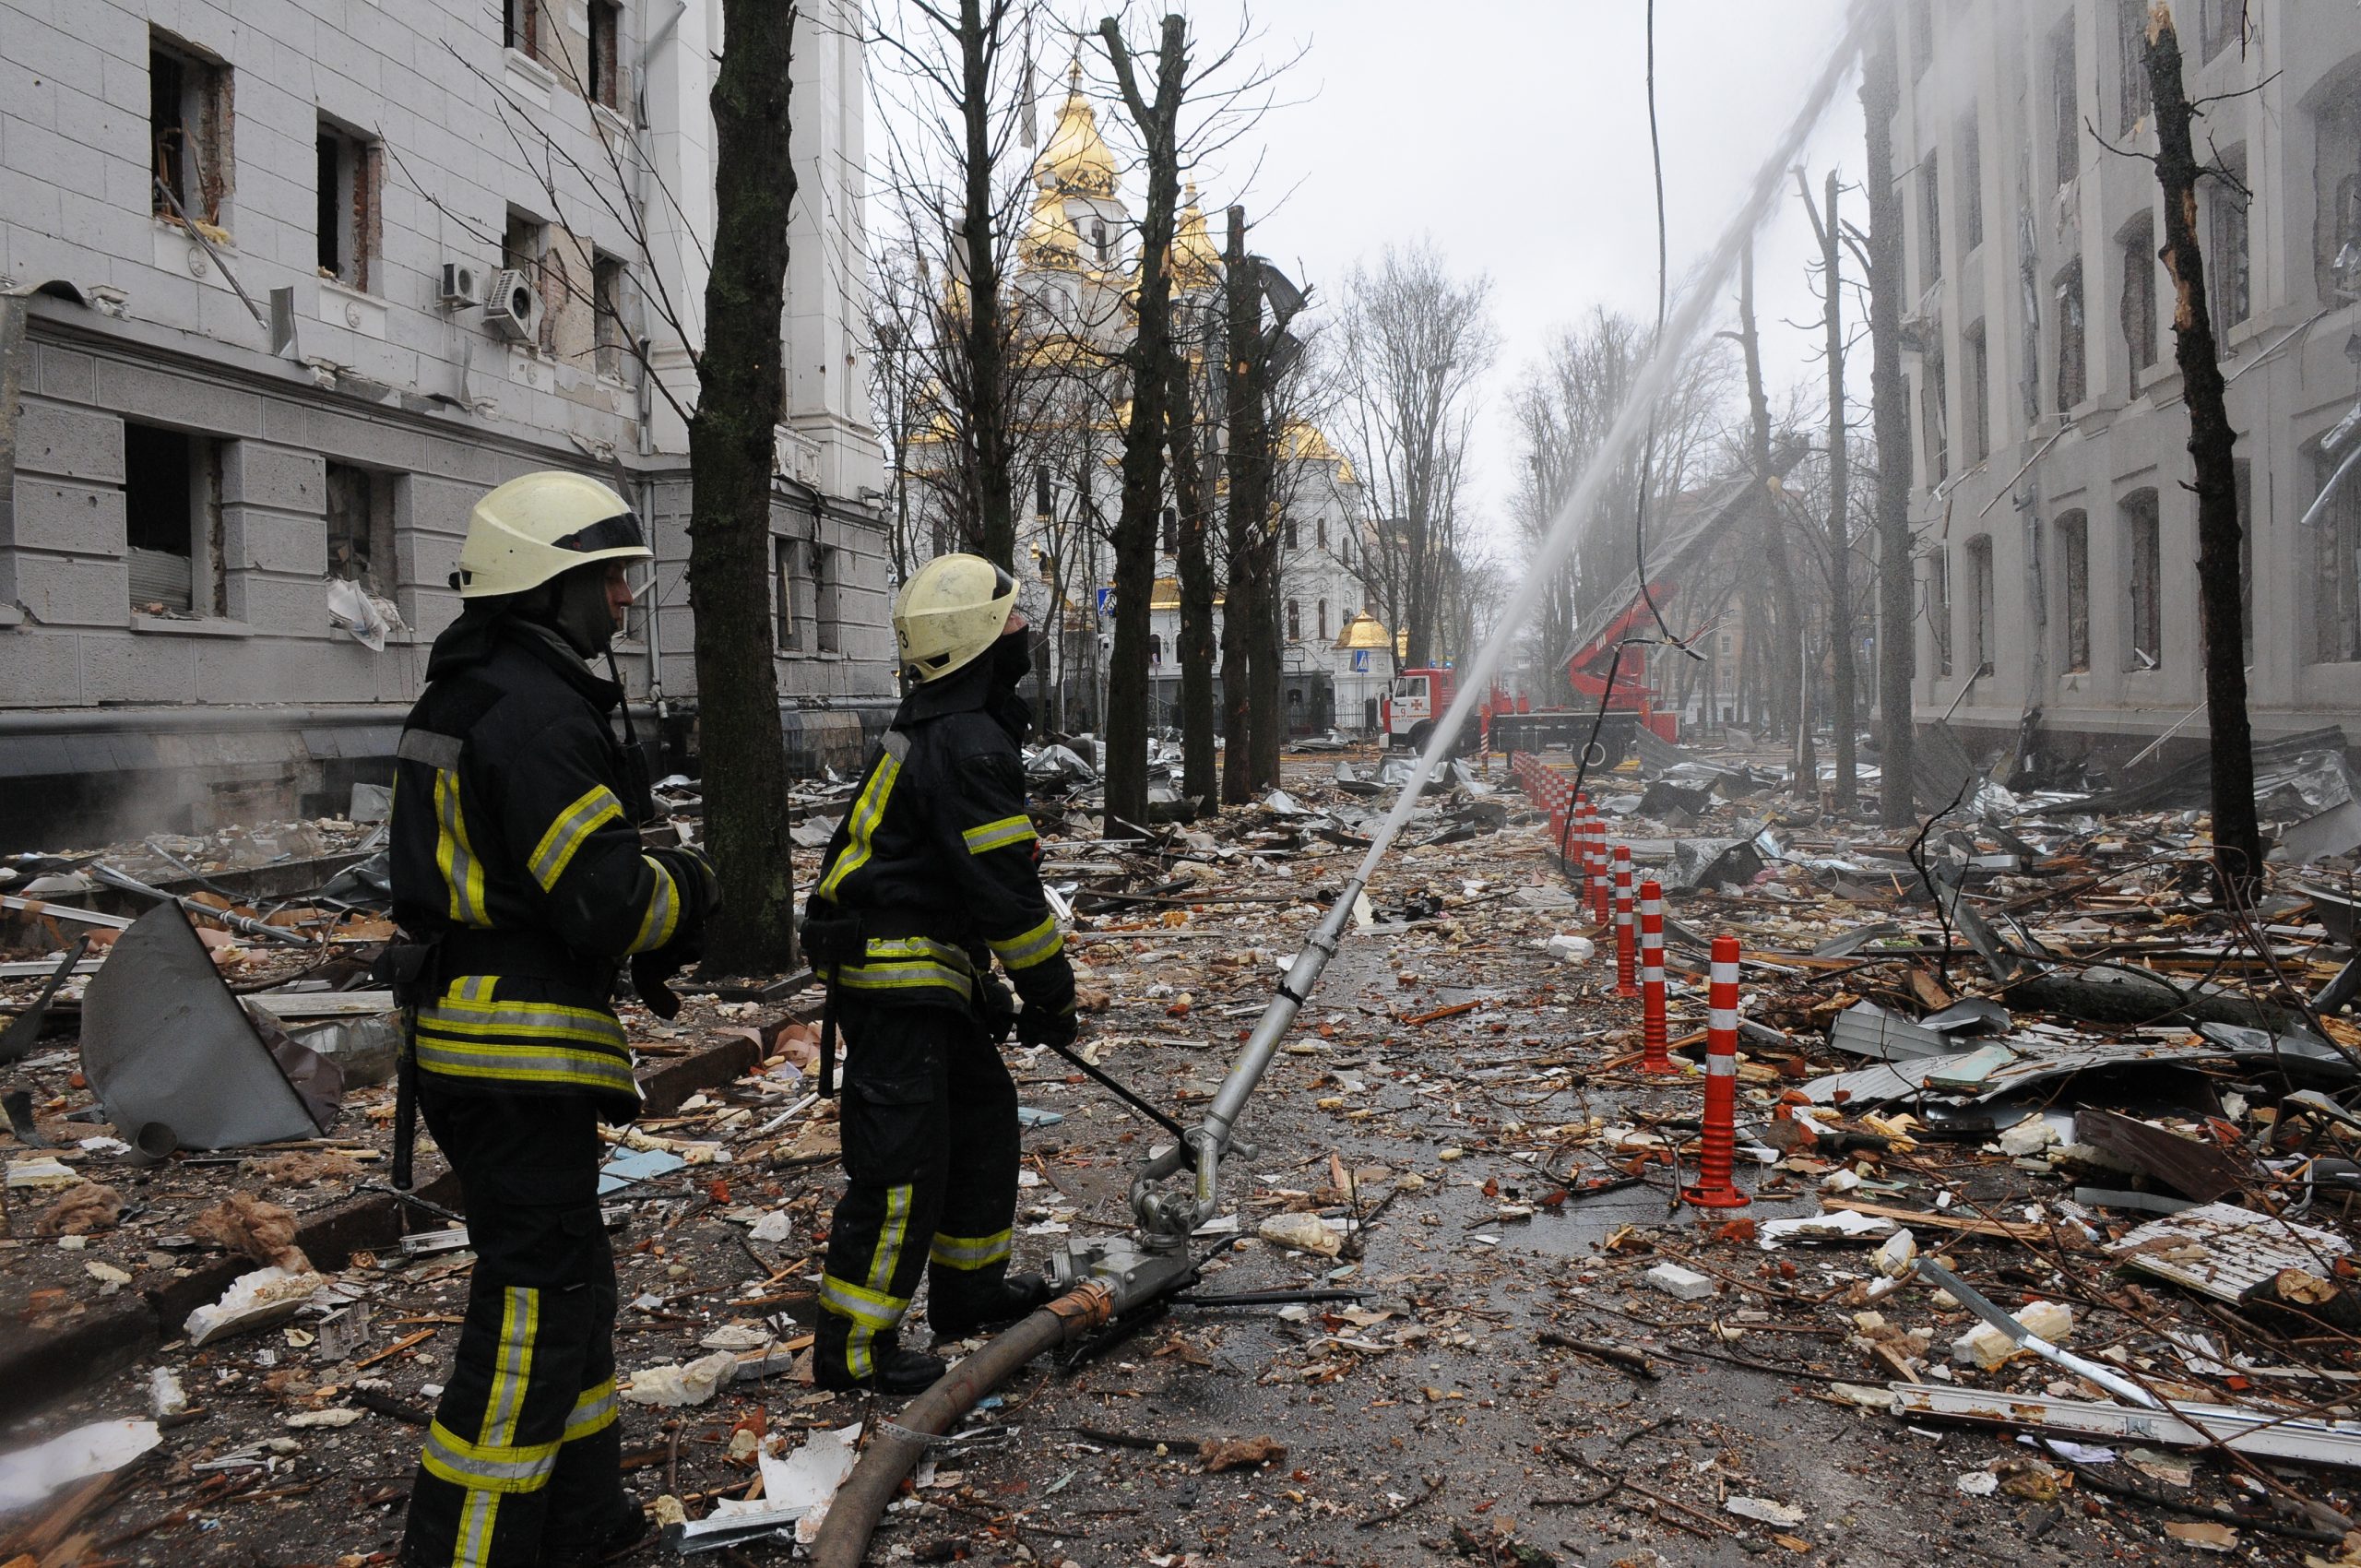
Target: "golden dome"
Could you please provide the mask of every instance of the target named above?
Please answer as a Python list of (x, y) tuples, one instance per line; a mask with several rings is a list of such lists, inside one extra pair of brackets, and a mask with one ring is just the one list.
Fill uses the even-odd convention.
[(1045, 189), (1099, 197), (1112, 197), (1117, 179), (1115, 160), (1097, 129), (1095, 112), (1081, 89), (1081, 68), (1077, 61), (1071, 69), (1069, 93), (1059, 112), (1057, 124), (1035, 163), (1034, 180)]
[(1177, 577), (1158, 577), (1154, 580), (1151, 591), (1150, 606), (1152, 610), (1175, 610), (1180, 607), (1180, 588)]
[(1340, 456), (1315, 425), (1302, 420), (1289, 420), (1284, 427), (1285, 456), (1289, 459), (1342, 462)]
[(1078, 231), (1064, 208), (1064, 197), (1054, 191), (1045, 191), (1036, 203), (1031, 222), (1020, 246), (1020, 257), (1026, 264), (1048, 268), (1067, 269), (1078, 268), (1081, 261), (1081, 242)]
[(1349, 618), (1342, 628), (1334, 647), (1342, 650), (1373, 650), (1385, 648), (1392, 640), (1382, 624), (1365, 610)]
[(1172, 250), (1172, 269), (1175, 285), (1184, 290), (1210, 287), (1218, 281), (1221, 270), (1221, 256), (1210, 239), (1205, 218), (1198, 203), (1196, 186), (1192, 181), (1186, 187), (1184, 207), (1180, 213)]

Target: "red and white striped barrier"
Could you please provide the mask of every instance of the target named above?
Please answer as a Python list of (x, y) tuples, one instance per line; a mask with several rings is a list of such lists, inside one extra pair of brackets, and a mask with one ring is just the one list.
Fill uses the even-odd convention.
[(1681, 1070), (1669, 1056), (1663, 940), (1663, 905), (1660, 885), (1653, 879), (1643, 882), (1639, 888), (1639, 925), (1643, 1056), (1639, 1071), (1648, 1075), (1676, 1075)]
[(1699, 1181), (1683, 1194), (1686, 1202), (1701, 1206), (1721, 1208), (1747, 1206), (1750, 1199), (1734, 1184), (1736, 1072), (1740, 946), (1737, 937), (1726, 935), (1714, 938), (1711, 956), (1707, 1070)]
[(1637, 998), (1640, 994), (1636, 980), (1636, 954), (1633, 868), (1629, 844), (1618, 842), (1613, 850), (1613, 917), (1617, 968), (1616, 996), (1624, 999)]

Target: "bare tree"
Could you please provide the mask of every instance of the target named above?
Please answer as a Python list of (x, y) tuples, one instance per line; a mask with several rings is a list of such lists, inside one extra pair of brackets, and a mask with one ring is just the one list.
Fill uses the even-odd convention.
[(2248, 904), (2260, 884), (2262, 865), (2244, 666), (2241, 540), (2233, 453), (2236, 434), (2229, 423), (2197, 231), (2199, 180), (2209, 175), (2217, 182), (2215, 200), (2244, 202), (2249, 193), (2225, 170), (2199, 165), (2190, 126), (2200, 109), (2186, 95), (2178, 42), (2170, 8), (2159, 0), (2150, 14), (2144, 61), (2155, 113), (2159, 148), (2154, 163), (2164, 196), (2165, 239), (2160, 254), (2176, 289), (2176, 355), (2190, 420), (2189, 449), (2195, 472), (2201, 619), (2203, 636), (2214, 861), (2225, 898)]
[(1867, 191), (1870, 229), (1862, 241), (1869, 286), (1878, 558), (1878, 591), (1880, 819), (1889, 828), (1915, 821), (1913, 680), (1915, 671), (1914, 558), (1907, 504), (1913, 478), (1905, 385), (1901, 367), (1900, 319), (1902, 304), (1903, 203), (1892, 168), (1891, 125), (1900, 104), (1895, 17), (1873, 27), (1865, 55), (1860, 96), (1867, 127)]
[(1459, 505), (1482, 377), (1493, 361), (1498, 342), (1489, 316), (1489, 280), (1481, 275), (1463, 280), (1453, 277), (1431, 241), (1405, 249), (1386, 246), (1374, 269), (1356, 267), (1346, 279), (1341, 324), (1341, 388), (1347, 412), (1344, 438), (1380, 513), (1365, 560), (1392, 626), (1407, 634), (1406, 659), (1414, 667), (1432, 658), (1434, 619), (1447, 562), (1453, 559), (1462, 521)]
[(1842, 237), (1838, 209), (1840, 184), (1835, 169), (1826, 174), (1822, 205), (1816, 207), (1802, 170), (1796, 171), (1798, 190), (1821, 248), (1820, 275), (1823, 300), (1824, 353), (1827, 380), (1827, 490), (1825, 553), (1835, 773), (1835, 809), (1848, 816), (1856, 808), (1857, 672), (1854, 651), (1853, 596), (1850, 578), (1849, 450), (1845, 374), (1845, 339), (1843, 320)]
[(1745, 367), (1750, 414), (1748, 457), (1758, 486), (1759, 542), (1771, 588), (1770, 688), (1778, 722), (1792, 727), (1796, 763), (1794, 789), (1816, 795), (1816, 759), (1810, 734), (1808, 683), (1804, 678), (1803, 612), (1786, 546), (1785, 520), (1774, 498), (1780, 477), (1774, 466), (1771, 415), (1763, 384), (1753, 286), (1752, 245), (1740, 252), (1739, 339)]
[(705, 941), (706, 967), (724, 975), (777, 972), (792, 966), (796, 956), (794, 892), (785, 798), (789, 782), (772, 647), (770, 509), (776, 429), (784, 412), (783, 316), (789, 209), (796, 192), (789, 120), (789, 66), (796, 9), (759, 0), (724, 0), (725, 50), (710, 97), (717, 139), (715, 237), (705, 301), (706, 340), (698, 359), (699, 399), (689, 427), (693, 498), (690, 592), (694, 613), (706, 833), (730, 918), (709, 923)]

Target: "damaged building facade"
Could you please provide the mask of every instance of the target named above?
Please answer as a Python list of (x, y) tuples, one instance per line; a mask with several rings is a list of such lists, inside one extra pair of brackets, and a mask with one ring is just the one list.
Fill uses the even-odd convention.
[[(1915, 525), (1919, 541), (1916, 711), (2001, 740), (2038, 711), (2037, 753), (2118, 759), (2177, 725), (2177, 746), (2201, 746), (2205, 731), (2189, 421), (2174, 356), (2173, 283), (2158, 258), (2163, 207), (2153, 162), (2156, 137), (2143, 63), (2147, 0), (1919, 0), (1897, 8), (1902, 80), (1892, 157), (1907, 210), (1904, 342), (1912, 395)], [(2247, 534), (2250, 706), (2258, 738), (2347, 722), (2361, 712), (2361, 492), (2341, 469), (2361, 445), (2342, 431), (2361, 377), (2361, 21), (2352, 7), (2265, 0), (2184, 0), (2176, 6), (2189, 95), (2202, 103), (2198, 148), (2228, 174), (2200, 183), (2199, 236), (2237, 445), (2237, 481)]]
[[(613, 483), (651, 523), (658, 573), (617, 652), (634, 702), (663, 708), (676, 746), (693, 745), (695, 681), (687, 584), (688, 433), (715, 197), (709, 90), (719, 48), (719, 7), (646, 0), (424, 0), (398, 6), (326, 0), (0, 0), (0, 849), (343, 808), (351, 782), (384, 781), (433, 638), (458, 608), (448, 581), (474, 498), (521, 471), (570, 468)], [(865, 91), (853, 0), (803, 6), (796, 40), (793, 94), (797, 175), (784, 331), (789, 391), (772, 501), (779, 683), (798, 762), (851, 764), (893, 702), (887, 576), (860, 310)]]

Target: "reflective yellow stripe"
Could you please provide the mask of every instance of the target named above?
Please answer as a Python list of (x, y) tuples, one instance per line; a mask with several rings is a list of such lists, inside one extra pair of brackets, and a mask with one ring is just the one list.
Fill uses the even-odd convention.
[(963, 1271), (979, 1270), (1006, 1260), (1012, 1253), (1012, 1230), (1003, 1229), (994, 1235), (978, 1238), (956, 1237), (937, 1233), (930, 1248), (930, 1260), (934, 1264)]
[(965, 949), (922, 937), (903, 938), (871, 938), (864, 946), (865, 962), (836, 965), (824, 978), (848, 989), (873, 992), (905, 989), (942, 988), (956, 993), (962, 1000), (971, 997), (973, 966)]
[(988, 941), (987, 944), (1008, 970), (1016, 971), (1034, 967), (1062, 953), (1063, 940), (1052, 914), (1028, 932), (1006, 941)]
[(614, 1423), (619, 1415), (619, 1401), (615, 1381), (611, 1377), (580, 1396), (569, 1416), (561, 1439), (562, 1443), (575, 1442), (591, 1435)]
[(872, 1290), (883, 1292), (889, 1287), (907, 1236), (908, 1217), (914, 1195), (914, 1185), (901, 1184), (887, 1188), (887, 1212), (869, 1273), (868, 1286)]
[(622, 815), (621, 802), (604, 784), (594, 786), (555, 816), (528, 861), (528, 870), (545, 891), (552, 888), (583, 842), (600, 826)]
[[(421, 1462), (427, 1471), (467, 1490), (511, 1493), (533, 1491), (545, 1484), (555, 1465), (559, 1443), (504, 1447), (466, 1442), (437, 1420), (432, 1423), (422, 1450)], [(608, 1420), (613, 1420), (613, 1385), (610, 1380)]]
[(590, 1049), (505, 1043), (479, 1043), (430, 1036), (421, 1030), (416, 1042), (419, 1070), (439, 1075), (485, 1082), (512, 1082), (532, 1087), (574, 1087), (636, 1098), (639, 1092), (629, 1063), (624, 1059)]
[(867, 862), (872, 854), (873, 836), (880, 824), (899, 770), (901, 754), (908, 750), (908, 740), (896, 732), (889, 732), (881, 747), (878, 761), (852, 810), (846, 850), (825, 873), (815, 890), (817, 896), (833, 901), (845, 880)]
[(521, 1415), (532, 1362), (540, 1301), (539, 1289), (513, 1286), (504, 1291), (504, 1320), (496, 1356), (497, 1372), (479, 1443), (504, 1447), (513, 1443)]
[(447, 914), (452, 920), (469, 926), (489, 926), (490, 917), (484, 902), (483, 873), (469, 837), (461, 806), (459, 781), (455, 770), (444, 769), (435, 771), (434, 802), (438, 829), (436, 861), (448, 889)]
[(993, 849), (1035, 839), (1038, 836), (1029, 815), (1018, 814), (964, 830), (962, 836), (971, 854), (982, 854)]
[(631, 953), (651, 952), (663, 946), (671, 940), (678, 924), (679, 901), (677, 885), (668, 870), (650, 857), (643, 856), (643, 861), (654, 877), (654, 886), (637, 932), (627, 949)]

